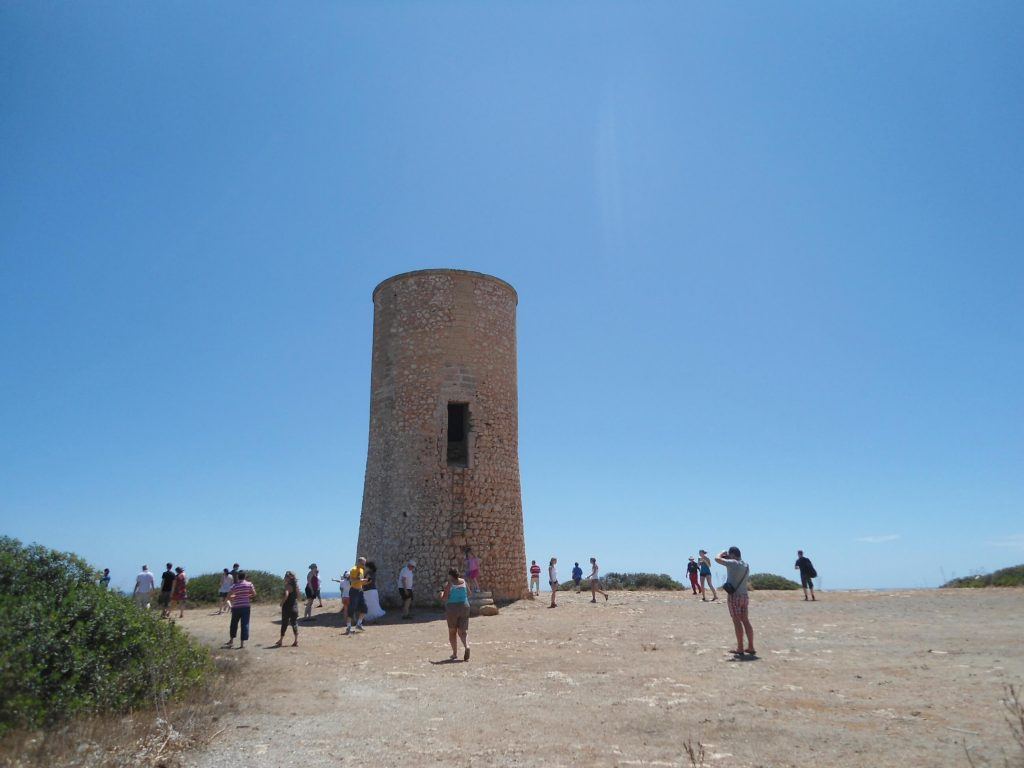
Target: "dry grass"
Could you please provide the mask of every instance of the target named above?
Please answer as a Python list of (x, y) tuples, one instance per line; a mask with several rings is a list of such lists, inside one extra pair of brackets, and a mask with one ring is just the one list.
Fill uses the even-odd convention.
[(181, 764), (180, 754), (185, 750), (203, 745), (213, 740), (219, 732), (218, 724), (223, 702), (230, 699), (237, 674), (237, 666), (218, 662), (210, 684), (179, 701), (157, 701), (153, 708), (123, 714), (81, 717), (63, 726), (47, 730), (10, 732), (0, 743), (0, 765), (12, 768), (40, 768), (60, 765), (75, 768), (117, 767), (121, 768), (176, 768)]
[[(1021, 698), (1021, 691), (1014, 684), (1010, 684), (1005, 687), (1005, 697), (1002, 701), (1005, 719), (1011, 734), (1015, 747), (1013, 755), (1003, 755), (1002, 765), (1006, 768), (1024, 768), (1024, 702)], [(969, 765), (973, 768), (980, 768), (984, 765), (992, 765), (991, 761), (983, 763), (976, 762), (965, 739), (963, 745), (965, 754)]]

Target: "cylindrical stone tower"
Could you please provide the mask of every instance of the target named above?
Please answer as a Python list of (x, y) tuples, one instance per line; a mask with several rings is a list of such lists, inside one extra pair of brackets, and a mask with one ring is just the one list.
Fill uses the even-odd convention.
[(437, 268), (401, 274), (383, 281), (373, 292), (374, 312), (369, 440), (358, 551), (378, 565), (378, 588), (383, 596), (397, 597), (397, 573), (410, 557), (416, 559), (415, 590), (417, 602), (432, 602), (452, 565), (463, 568), (466, 545), (482, 560), (480, 587), (493, 593), (495, 599), (518, 599), (526, 593), (526, 568), (518, 454), (516, 326), (517, 293), (508, 283), (481, 273)]

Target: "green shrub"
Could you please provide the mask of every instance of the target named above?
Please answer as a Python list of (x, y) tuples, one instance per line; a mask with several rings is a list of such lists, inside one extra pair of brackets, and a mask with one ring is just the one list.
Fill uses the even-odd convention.
[(752, 574), (749, 578), (749, 585), (752, 589), (759, 590), (798, 590), (802, 588), (800, 584), (782, 576), (768, 573), (761, 573), (759, 574)]
[(990, 574), (983, 574), (957, 578), (943, 584), (941, 588), (976, 588), (993, 586), (998, 587), (1017, 587), (1024, 586), (1024, 565), (1019, 565), (998, 570)]
[(0, 672), (0, 735), (16, 725), (35, 727), (51, 725), (78, 713), (119, 711), (175, 697), (204, 679), (213, 666), (207, 651), (191, 641), (181, 630), (138, 608), (129, 598), (95, 585), (96, 571), (79, 557), (38, 546), (25, 546), (10, 537), (0, 537)]
[[(189, 603), (202, 604), (214, 604), (220, 601), (219, 590), (222, 572), (189, 577), (188, 586)], [(256, 601), (279, 601), (284, 590), (283, 574), (277, 575), (261, 570), (245, 570), (247, 579), (252, 583), (256, 591)], [(304, 582), (304, 575), (300, 580), (300, 587)]]
[[(600, 578), (604, 590), (683, 590), (683, 585), (666, 574), (638, 573), (619, 573), (611, 572)], [(564, 590), (575, 589), (575, 583), (570, 580), (560, 585), (559, 589)], [(584, 579), (581, 583), (581, 589), (589, 592), (590, 586), (589, 579)]]

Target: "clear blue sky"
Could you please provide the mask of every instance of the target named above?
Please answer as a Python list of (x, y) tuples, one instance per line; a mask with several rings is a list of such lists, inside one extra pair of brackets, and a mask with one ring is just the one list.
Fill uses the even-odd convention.
[(929, 586), (948, 576), (1024, 562), (1024, 5), (1017, 3), (334, 3), (294, 9), (267, 3), (36, 3), (0, 4), (0, 531), (83, 554), (128, 586), (140, 564), (183, 563), (193, 574), (231, 564), (298, 570), (314, 560), (335, 573), (354, 556), (367, 440), (372, 287), (384, 277), (414, 268), (458, 267), (493, 273), (519, 289), (521, 464), (528, 556), (570, 564), (596, 553), (605, 569), (680, 572), (688, 554), (737, 544), (756, 569), (790, 574), (798, 546), (814, 559), (826, 587)]

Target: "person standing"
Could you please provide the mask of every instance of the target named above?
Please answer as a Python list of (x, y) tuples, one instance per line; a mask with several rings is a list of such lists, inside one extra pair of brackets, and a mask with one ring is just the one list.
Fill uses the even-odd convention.
[(413, 600), (414, 572), (416, 564), (415, 559), (409, 559), (406, 565), (401, 569), (398, 579), (398, 585), (399, 593), (403, 603), (402, 619), (412, 619), (411, 612), (411, 608)]
[[(725, 589), (728, 594), (727, 600), (730, 614), (733, 621), (736, 640), (736, 649), (732, 652), (739, 657), (745, 654), (756, 656), (753, 635), (753, 629), (749, 619), (749, 603), (748, 588), (749, 566), (742, 558), (740, 549), (734, 546), (716, 556), (715, 561), (727, 568), (727, 579)], [(745, 630), (747, 639), (747, 647), (744, 651), (743, 638)]]
[(468, 584), (472, 587), (474, 595), (480, 592), (479, 580), (481, 569), (481, 559), (475, 555), (471, 547), (466, 547), (465, 551), (466, 571), (466, 577)]
[(468, 630), (470, 614), (470, 606), (467, 582), (460, 575), (457, 569), (453, 568), (448, 571), (448, 580), (440, 595), (441, 600), (444, 605), (448, 630), (449, 640), (452, 650), (451, 660), (456, 661), (458, 648), (457, 639), (461, 639), (464, 649), (463, 661), (469, 662), (470, 656), (470, 649), (468, 643)]
[(808, 588), (810, 591), (810, 600), (815, 601), (813, 578), (817, 578), (817, 573), (810, 559), (804, 556), (803, 550), (798, 550), (797, 554), (798, 556), (794, 567), (800, 571), (801, 583), (804, 595), (804, 600), (808, 601)]
[(313, 603), (319, 590), (319, 583), (318, 568), (316, 563), (311, 563), (307, 574), (304, 592), (306, 600), (303, 620), (307, 621), (312, 620), (312, 611)]
[(354, 617), (356, 621), (355, 630), (364, 631), (363, 620), (367, 610), (363, 589), (366, 583), (366, 558), (360, 555), (357, 559), (356, 565), (349, 571), (349, 579), (350, 585), (347, 618), (346, 635), (351, 635), (353, 627), (352, 622)]
[(556, 568), (557, 558), (552, 557), (549, 562), (548, 574), (549, 582), (549, 586), (551, 594), (551, 601), (549, 607), (552, 608), (557, 607), (556, 601), (556, 597), (559, 585)]
[(239, 570), (236, 575), (237, 581), (233, 584), (229, 596), (231, 604), (231, 618), (229, 630), (229, 642), (222, 647), (228, 648), (232, 647), (240, 625), (241, 625), (241, 637), (239, 648), (243, 650), (245, 642), (249, 639), (249, 631), (251, 608), (251, 601), (257, 595), (254, 586), (247, 580), (245, 571)]
[(162, 609), (161, 618), (169, 618), (170, 614), (170, 602), (177, 574), (173, 571), (173, 567), (172, 563), (166, 563), (166, 569), (161, 576), (161, 587), (158, 602)]
[(599, 579), (599, 567), (595, 557), (591, 557), (590, 560), (592, 571), (589, 579), (592, 596), (591, 603), (597, 603), (596, 594), (601, 593), (607, 602), (608, 598), (608, 593), (601, 589), (601, 583)]
[(224, 567), (220, 580), (219, 590), (220, 604), (218, 614), (222, 614), (226, 610), (230, 611), (231, 606), (229, 596), (230, 590), (234, 583), (234, 579), (228, 569)]
[(717, 601), (717, 592), (712, 582), (711, 567), (711, 560), (706, 550), (701, 549), (699, 552), (699, 560), (700, 582), (702, 597), (702, 601), (707, 601), (706, 595), (706, 591), (709, 587), (713, 593), (712, 601)]
[(297, 619), (298, 615), (298, 594), (297, 579), (293, 571), (287, 571), (284, 576), (284, 592), (281, 607), (281, 626), (279, 640), (271, 647), (282, 647), (284, 637), (289, 625), (293, 628), (294, 640), (291, 647), (298, 647)]
[(111, 580), (109, 568), (104, 568), (102, 576), (98, 579), (98, 583), (105, 591), (109, 590), (109, 586)]
[(174, 570), (176, 575), (173, 584), (172, 590), (170, 612), (172, 612), (176, 604), (179, 609), (179, 619), (183, 617), (183, 611), (187, 601), (187, 576), (183, 567), (179, 566)]
[(540, 592), (540, 581), (541, 567), (537, 564), (536, 560), (532, 560), (529, 571), (530, 585), (530, 592), (539, 596)]
[(703, 595), (703, 589), (698, 582), (699, 567), (696, 562), (694, 557), (690, 555), (687, 567), (687, 574), (695, 597), (697, 594)]
[(133, 590), (133, 597), (137, 605), (141, 608), (149, 609), (151, 604), (151, 595), (155, 587), (155, 582), (153, 574), (148, 569), (148, 565), (143, 565), (142, 570), (137, 576), (135, 586)]
[(575, 562), (572, 571), (572, 579), (575, 585), (575, 591), (578, 595), (581, 590), (581, 583), (583, 572), (578, 562)]
[(367, 561), (366, 566), (366, 584), (364, 585), (363, 594), (366, 605), (366, 613), (364, 620), (370, 622), (383, 618), (386, 614), (380, 603), (379, 594), (377, 586), (377, 568), (374, 561)]

